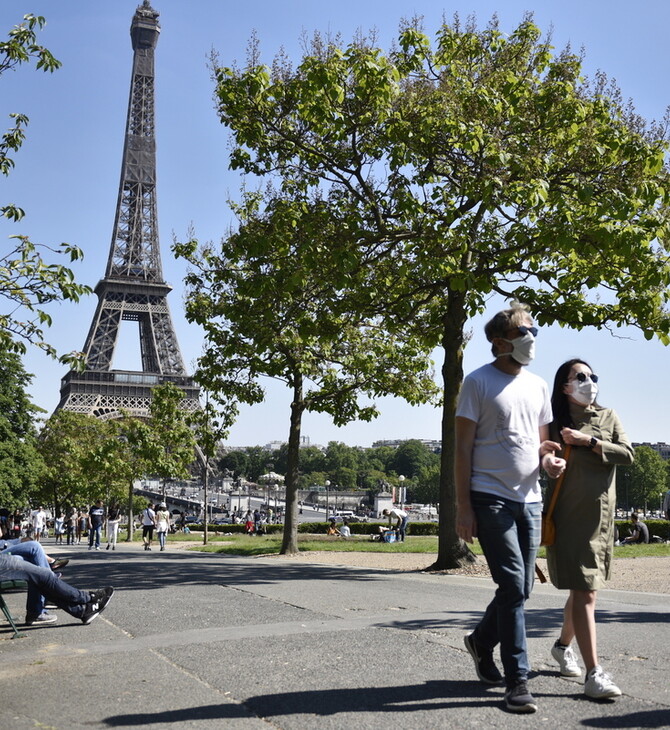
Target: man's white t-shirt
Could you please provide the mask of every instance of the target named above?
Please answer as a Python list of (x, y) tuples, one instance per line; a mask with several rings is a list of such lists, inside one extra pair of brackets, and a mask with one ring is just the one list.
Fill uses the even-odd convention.
[(539, 484), (539, 428), (553, 421), (548, 386), (544, 380), (523, 368), (518, 375), (505, 374), (490, 363), (468, 374), (463, 383), (456, 414), (477, 424), (472, 456), (471, 491), (488, 493), (518, 502), (538, 502), (542, 499)]
[(150, 526), (155, 525), (155, 513), (151, 508), (147, 508), (143, 511), (142, 524), (144, 526)]
[(404, 511), (398, 508), (393, 508), (389, 510), (389, 518), (402, 519), (407, 518), (407, 512)]

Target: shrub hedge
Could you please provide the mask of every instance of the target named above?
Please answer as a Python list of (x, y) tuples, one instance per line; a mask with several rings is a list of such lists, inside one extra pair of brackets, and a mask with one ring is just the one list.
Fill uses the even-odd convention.
[[(657, 536), (665, 541), (670, 540), (670, 520), (644, 520), (649, 530), (650, 537)], [(418, 536), (438, 535), (438, 522), (413, 522), (409, 521), (407, 534)], [(377, 534), (379, 526), (387, 526), (388, 522), (364, 522), (349, 524), (352, 534), (366, 535)], [(298, 532), (302, 534), (326, 534), (329, 524), (328, 522), (304, 522), (298, 524)], [(234, 524), (216, 525), (210, 524), (208, 529), (210, 533), (226, 534), (224, 533), (241, 534), (245, 532), (245, 524)], [(616, 520), (615, 523), (619, 531), (619, 540), (629, 536), (631, 532), (631, 523), (627, 520)], [(280, 534), (283, 530), (283, 524), (267, 524), (265, 528), (265, 534)], [(192, 533), (204, 532), (204, 525), (189, 524), (189, 528)]]

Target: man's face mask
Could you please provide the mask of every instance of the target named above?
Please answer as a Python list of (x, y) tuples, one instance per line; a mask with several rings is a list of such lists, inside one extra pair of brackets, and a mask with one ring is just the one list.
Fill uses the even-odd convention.
[(538, 333), (538, 329), (533, 326), (519, 326), (518, 329), (522, 336), (509, 340), (503, 338), (505, 342), (512, 344), (513, 348), (512, 352), (499, 355), (497, 357), (510, 356), (522, 366), (528, 365), (535, 358), (535, 339)]

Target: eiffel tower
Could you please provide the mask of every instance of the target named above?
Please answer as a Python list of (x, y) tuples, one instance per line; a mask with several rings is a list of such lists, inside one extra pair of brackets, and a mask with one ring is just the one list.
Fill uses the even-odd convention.
[[(152, 387), (170, 381), (186, 393), (181, 407), (186, 411), (197, 411), (199, 388), (187, 374), (174, 329), (167, 300), (171, 287), (163, 280), (157, 221), (155, 144), (154, 129), (154, 52), (160, 31), (157, 12), (144, 0), (133, 16), (130, 31), (134, 56), (120, 184), (112, 240), (105, 275), (95, 288), (98, 304), (84, 347), (87, 368), (82, 372), (70, 371), (61, 381), (61, 399), (57, 408), (108, 419), (122, 417), (122, 411), (137, 417), (148, 417), (150, 410)], [(142, 372), (111, 369), (121, 320), (138, 322)]]

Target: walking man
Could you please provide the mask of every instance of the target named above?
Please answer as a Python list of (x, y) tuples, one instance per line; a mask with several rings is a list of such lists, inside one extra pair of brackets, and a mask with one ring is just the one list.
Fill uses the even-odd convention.
[(151, 551), (151, 545), (153, 537), (153, 533), (156, 523), (156, 516), (152, 504), (149, 504), (142, 514), (142, 537), (145, 551)]
[(105, 514), (102, 500), (98, 500), (95, 504), (90, 507), (88, 514), (89, 550), (93, 549), (100, 550), (101, 532)]
[[(511, 308), (498, 313), (485, 325), (485, 334), (492, 347), (494, 361), (476, 370), (465, 378), (457, 408), (455, 475), (457, 498), (457, 534), (468, 543), (478, 538), (498, 590), (474, 631), (463, 639), (473, 659), (479, 680), (488, 685), (506, 684), (505, 703), (508, 710), (516, 712), (536, 712), (537, 704), (526, 686), (530, 668), (527, 653), (524, 606), (533, 586), (535, 560), (541, 537), (541, 494), (538, 481), (540, 465), (554, 478), (565, 468), (565, 462), (554, 455), (561, 445), (548, 440), (548, 426), (552, 419), (549, 390), (545, 382), (525, 369), (534, 357), (536, 328), (526, 306), (515, 302)], [(493, 650), (499, 644), (504, 678), (493, 660)]]

